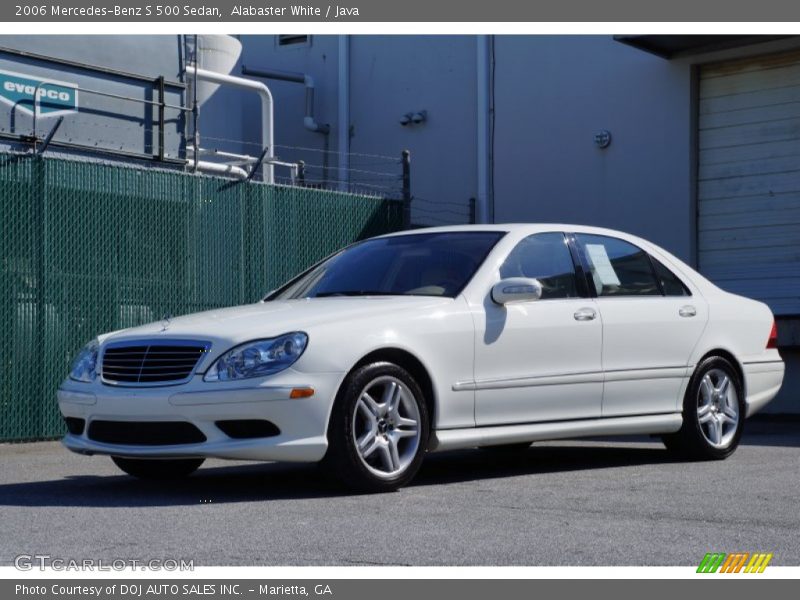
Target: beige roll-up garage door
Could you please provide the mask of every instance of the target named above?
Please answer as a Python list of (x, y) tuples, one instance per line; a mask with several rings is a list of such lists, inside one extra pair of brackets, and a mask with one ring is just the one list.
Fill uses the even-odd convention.
[(800, 52), (701, 67), (699, 88), (698, 255), (700, 271), (724, 289), (766, 301), (777, 315), (800, 314)]

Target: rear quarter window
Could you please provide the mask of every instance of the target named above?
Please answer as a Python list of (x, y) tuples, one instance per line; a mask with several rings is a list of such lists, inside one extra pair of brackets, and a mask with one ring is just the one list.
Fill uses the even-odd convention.
[(658, 279), (666, 296), (691, 296), (691, 293), (687, 287), (675, 274), (659, 261), (651, 255), (652, 264)]

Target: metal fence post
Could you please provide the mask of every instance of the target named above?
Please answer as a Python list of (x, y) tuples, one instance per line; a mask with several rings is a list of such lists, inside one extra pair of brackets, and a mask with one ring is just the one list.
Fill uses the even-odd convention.
[(411, 225), (411, 203), (412, 199), (411, 192), (411, 174), (410, 170), (411, 160), (411, 153), (408, 149), (402, 151), (402, 192), (403, 214), (403, 228), (408, 229)]
[(468, 200), (469, 204), (469, 224), (476, 224), (476, 198), (472, 197)]
[(158, 136), (158, 160), (163, 161), (165, 157), (165, 79), (163, 75), (157, 78), (158, 94), (158, 127), (159, 131)]
[[(48, 231), (48, 203), (49, 197), (47, 183), (46, 161), (42, 156), (34, 156), (33, 171), (34, 188), (37, 192), (36, 207), (36, 219), (38, 230), (38, 237), (36, 251), (36, 299), (35, 342), (45, 353), (48, 347), (46, 323), (47, 301), (46, 293), (47, 287)], [(33, 402), (30, 406), (36, 437), (44, 435), (45, 429), (43, 420), (44, 406), (40, 399), (47, 397), (48, 390), (43, 376), (39, 381), (39, 388)]]
[(297, 163), (297, 177), (296, 181), (297, 185), (301, 187), (305, 187), (305, 171), (306, 167), (305, 162), (306, 161), (300, 160)]

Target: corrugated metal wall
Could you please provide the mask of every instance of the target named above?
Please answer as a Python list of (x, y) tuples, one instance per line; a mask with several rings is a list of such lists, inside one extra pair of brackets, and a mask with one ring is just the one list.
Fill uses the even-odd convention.
[(800, 315), (800, 52), (706, 66), (701, 69), (699, 89), (698, 254), (700, 270), (724, 289), (766, 301), (776, 314)]

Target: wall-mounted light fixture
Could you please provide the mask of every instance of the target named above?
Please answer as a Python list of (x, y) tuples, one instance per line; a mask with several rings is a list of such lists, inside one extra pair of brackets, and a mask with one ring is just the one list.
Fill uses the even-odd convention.
[(399, 121), (400, 125), (405, 127), (411, 125), (417, 125), (424, 124), (427, 120), (427, 110), (422, 110), (420, 111), (407, 113), (402, 116)]

